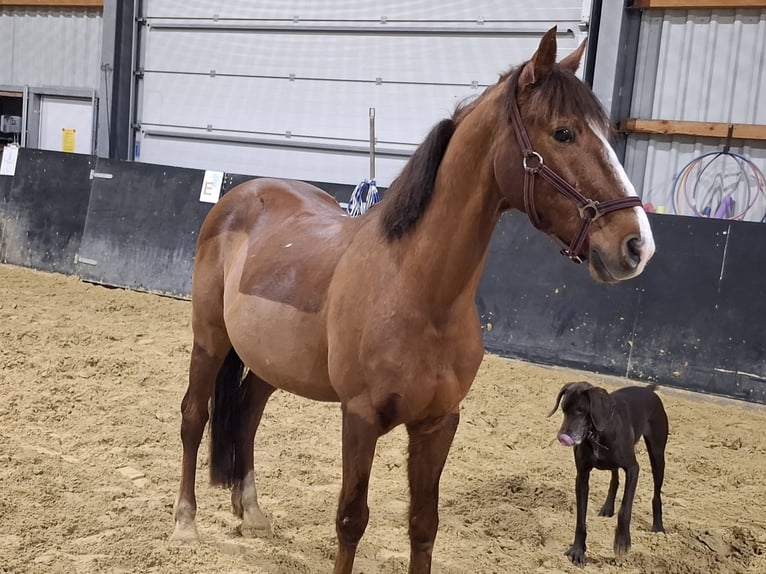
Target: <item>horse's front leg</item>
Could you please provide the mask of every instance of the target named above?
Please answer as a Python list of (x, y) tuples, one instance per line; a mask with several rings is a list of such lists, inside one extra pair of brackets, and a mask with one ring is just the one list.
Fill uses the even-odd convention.
[(267, 402), (275, 388), (250, 372), (245, 378), (241, 387), (244, 393), (242, 398), (243, 412), (248, 414), (240, 419), (240, 436), (236, 442), (237, 451), (234, 458), (239, 466), (236, 473), (239, 478), (234, 481), (231, 497), (233, 514), (242, 519), (240, 531), (243, 536), (271, 536), (270, 522), (263, 513), (258, 503), (254, 469), (254, 438), (261, 420)]
[(351, 574), (358, 543), (365, 531), (369, 516), (369, 510), (367, 502), (368, 486), (376, 443), (381, 433), (378, 418), (373, 409), (365, 404), (361, 406), (352, 401), (343, 405), (342, 442), (342, 484), (336, 520), (336, 528), (338, 539), (338, 550), (335, 561), (334, 574)]
[(433, 547), (438, 528), (439, 519), (438, 514), (439, 486), (440, 479), (459, 421), (459, 409), (437, 420), (429, 420), (408, 424), (409, 444), (408, 470), (411, 499), (409, 518), (409, 532), (411, 548), (409, 572), (413, 574), (430, 574)]

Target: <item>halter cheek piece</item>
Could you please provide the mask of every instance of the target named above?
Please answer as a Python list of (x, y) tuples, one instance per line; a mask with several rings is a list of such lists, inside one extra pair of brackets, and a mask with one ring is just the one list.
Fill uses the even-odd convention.
[[(515, 96), (511, 101), (511, 123), (522, 151), (522, 161), (525, 172), (524, 181), (524, 206), (530, 222), (540, 230), (541, 222), (534, 206), (534, 188), (535, 176), (538, 175), (552, 185), (556, 190), (576, 204), (581, 219), (577, 230), (568, 247), (557, 237), (552, 235), (563, 247), (560, 252), (576, 264), (582, 263), (585, 257), (581, 252), (590, 226), (595, 220), (608, 213), (622, 209), (643, 206), (640, 197), (632, 196), (601, 202), (586, 198), (571, 185), (545, 164), (542, 155), (534, 150), (521, 117)], [(516, 85), (510, 86), (515, 92)]]

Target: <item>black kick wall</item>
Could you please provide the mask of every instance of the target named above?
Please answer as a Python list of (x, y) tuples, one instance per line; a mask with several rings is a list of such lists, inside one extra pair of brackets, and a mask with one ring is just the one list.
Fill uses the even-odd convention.
[(595, 284), (586, 271), (557, 254), (558, 248), (528, 224), (524, 213), (505, 214), (495, 232), (477, 298), (487, 349), (501, 354), (542, 363), (555, 364), (766, 403), (766, 228), (763, 224), (676, 216), (649, 215), (658, 250), (643, 273), (636, 279), (614, 285)]
[(82, 278), (93, 282), (169, 295), (184, 296), (191, 292), (191, 277), (197, 234), (210, 205), (199, 201), (203, 171), (113, 160), (98, 159), (90, 197), (81, 248), (78, 255), (76, 271)]
[[(510, 213), (503, 216), (495, 232), (476, 299), (487, 349), (505, 356), (565, 366), (766, 403), (766, 334), (766, 225), (676, 216), (650, 215), (658, 252), (640, 278), (616, 285), (602, 285), (591, 280), (585, 267), (571, 264), (545, 236), (531, 228), (523, 214)], [(204, 171), (22, 149), (15, 176), (0, 176), (0, 260), (17, 265), (72, 274), (93, 282), (181, 297), (189, 296), (198, 229), (212, 204), (199, 202)], [(318, 183), (340, 201), (348, 201), (353, 186)], [(225, 174), (221, 193), (252, 177)]]
[(95, 158), (89, 156), (34, 150), (20, 147), (15, 176), (0, 176), (0, 261), (41, 270), (73, 274), (75, 267), (75, 257), (80, 246), (90, 193), (90, 171), (95, 163)]

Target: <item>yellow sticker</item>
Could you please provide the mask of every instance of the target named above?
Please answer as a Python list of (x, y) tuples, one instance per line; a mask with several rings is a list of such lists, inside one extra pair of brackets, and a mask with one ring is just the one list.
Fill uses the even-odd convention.
[(62, 128), (62, 151), (64, 152), (75, 153), (76, 137), (76, 130), (72, 129)]

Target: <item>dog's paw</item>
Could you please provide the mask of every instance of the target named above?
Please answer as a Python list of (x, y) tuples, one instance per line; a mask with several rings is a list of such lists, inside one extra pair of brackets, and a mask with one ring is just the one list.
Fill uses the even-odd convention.
[(614, 506), (610, 506), (604, 505), (600, 510), (598, 514), (599, 516), (604, 517), (612, 517), (614, 514)]
[(631, 539), (629, 531), (623, 533), (619, 532), (616, 533), (614, 543), (614, 552), (615, 556), (619, 558), (624, 556), (630, 550), (631, 544)]
[(651, 532), (656, 533), (665, 533), (665, 529), (661, 523), (659, 524), (653, 524), (651, 530)]
[(585, 548), (581, 546), (577, 546), (573, 545), (564, 553), (570, 559), (572, 563), (578, 566), (584, 566), (586, 562), (585, 553)]

